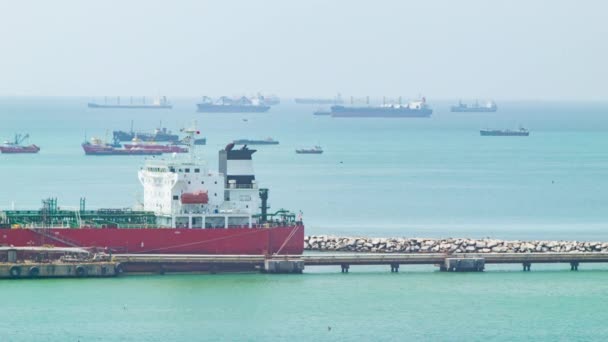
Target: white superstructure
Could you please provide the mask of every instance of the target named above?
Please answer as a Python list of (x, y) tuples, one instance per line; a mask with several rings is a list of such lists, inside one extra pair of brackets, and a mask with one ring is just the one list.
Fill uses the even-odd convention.
[(259, 212), (261, 202), (258, 187), (254, 176), (251, 155), (256, 151), (244, 148), (233, 150), (233, 145), (229, 145), (223, 150), (219, 151), (219, 171), (210, 170), (205, 162), (192, 155), (186, 158), (174, 156), (166, 159), (158, 158), (148, 159), (137, 175), (144, 189), (143, 198), (143, 210), (152, 211), (157, 215), (157, 221), (161, 226), (183, 228), (210, 228), (249, 227), (257, 223), (253, 215)]

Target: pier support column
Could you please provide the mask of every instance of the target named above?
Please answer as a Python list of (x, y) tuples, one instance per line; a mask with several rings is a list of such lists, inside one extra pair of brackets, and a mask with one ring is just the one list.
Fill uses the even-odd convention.
[(531, 263), (532, 262), (525, 262), (521, 265), (523, 266), (523, 271), (526, 272), (526, 271), (528, 272), (530, 271)]
[(392, 264), (390, 265), (391, 267), (391, 272), (394, 273), (398, 273), (399, 269), (399, 264)]
[(572, 271), (578, 271), (579, 262), (577, 261), (573, 261), (575, 262), (570, 262), (571, 270)]
[(341, 267), (341, 273), (348, 273), (349, 271), (349, 265), (347, 264), (342, 264)]

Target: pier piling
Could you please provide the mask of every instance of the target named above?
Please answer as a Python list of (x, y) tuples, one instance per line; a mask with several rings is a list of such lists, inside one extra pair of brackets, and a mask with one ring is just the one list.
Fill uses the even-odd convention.
[(571, 269), (571, 271), (578, 271), (579, 262), (575, 261), (570, 263)]

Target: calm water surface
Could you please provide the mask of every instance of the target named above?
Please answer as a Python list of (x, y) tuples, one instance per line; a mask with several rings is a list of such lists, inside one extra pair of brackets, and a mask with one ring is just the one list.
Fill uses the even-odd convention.
[[(0, 98), (0, 137), (9, 138), (16, 132), (31, 133), (30, 142), (43, 147), (39, 155), (0, 155), (0, 208), (37, 208), (44, 197), (57, 196), (61, 207), (77, 206), (82, 195), (90, 207), (131, 207), (142, 196), (136, 175), (143, 157), (85, 157), (80, 146), (85, 136), (103, 136), (115, 129), (128, 129), (133, 119), (137, 129), (150, 130), (162, 123), (175, 131), (195, 120), (210, 144), (200, 149), (214, 169), (217, 165), (217, 151), (235, 138), (276, 138), (281, 145), (259, 147), (254, 159), (259, 184), (269, 187), (273, 211), (283, 207), (303, 211), (308, 233), (382, 236), (481, 237), (532, 239), (607, 240), (608, 103), (499, 103), (498, 113), (449, 113), (447, 102), (431, 102), (435, 109), (432, 119), (390, 120), (338, 119), (311, 116), (316, 107), (285, 103), (264, 114), (195, 114), (194, 99), (176, 99), (174, 110), (89, 110), (85, 98)], [(236, 275), (139, 276), (114, 279), (15, 281), (0, 281), (0, 329), (3, 340), (28, 341), (257, 340), (559, 340), (597, 340), (606, 335), (608, 267), (604, 265), (583, 265), (580, 272), (569, 272), (567, 265), (533, 266), (533, 273), (520, 273), (519, 266), (490, 266), (484, 274), (442, 274), (429, 267), (403, 267), (400, 274), (390, 274), (386, 268), (352, 268), (349, 275), (338, 274), (339, 269), (309, 268), (302, 276)], [(521, 124), (532, 131), (529, 138), (479, 137), (479, 128), (516, 128)], [(295, 155), (294, 148), (323, 145), (324, 155)]]

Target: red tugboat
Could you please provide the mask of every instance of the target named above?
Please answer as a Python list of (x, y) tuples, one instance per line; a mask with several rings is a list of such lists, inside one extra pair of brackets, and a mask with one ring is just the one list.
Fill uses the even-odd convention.
[(148, 159), (138, 173), (139, 180), (143, 187), (143, 203), (138, 210), (118, 209), (85, 210), (83, 200), (79, 210), (60, 210), (55, 200), (43, 201), (43, 208), (37, 211), (27, 210), (23, 211), (15, 210), (0, 212), (0, 239), (0, 245), (31, 246), (53, 245), (59, 247), (95, 247), (116, 253), (185, 254), (279, 255), (303, 253), (304, 229), (301, 217), (282, 209), (274, 213), (268, 213), (268, 189), (259, 188), (253, 172), (252, 156), (256, 151), (244, 147), (235, 150), (232, 143), (219, 151), (219, 166), (217, 171), (208, 168), (205, 162), (195, 156), (192, 144), (189, 156)]
[(28, 154), (38, 153), (40, 150), (40, 148), (34, 144), (26, 146), (22, 145), (25, 140), (29, 138), (29, 134), (22, 135), (20, 134), (16, 134), (13, 142), (5, 141), (3, 145), (0, 145), (0, 152), (3, 153), (13, 154), (17, 154), (30, 153)]

